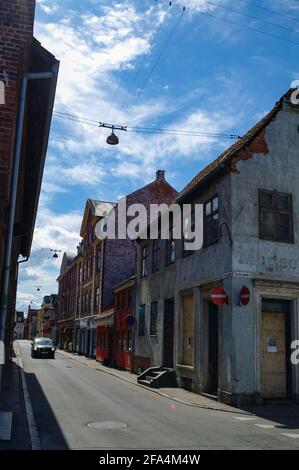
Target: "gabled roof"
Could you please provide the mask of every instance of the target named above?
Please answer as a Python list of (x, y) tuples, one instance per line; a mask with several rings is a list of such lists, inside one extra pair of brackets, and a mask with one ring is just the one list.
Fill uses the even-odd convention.
[(114, 202), (96, 200), (88, 199), (86, 203), (82, 222), (80, 232), (80, 236), (84, 236), (84, 233), (85, 229), (90, 213), (95, 217), (100, 218), (101, 218), (107, 215), (116, 205)]
[(287, 93), (283, 95), (270, 112), (265, 116), (242, 137), (237, 140), (234, 144), (227, 149), (217, 158), (199, 172), (185, 187), (178, 196), (176, 200), (180, 201), (196, 188), (205, 182), (206, 178), (210, 176), (219, 169), (223, 168), (236, 154), (250, 144), (257, 136), (276, 116), (281, 109), (283, 104), (289, 97), (293, 89), (290, 89)]
[(77, 255), (74, 253), (70, 252), (66, 252), (63, 254), (60, 271), (60, 275), (64, 274), (64, 273), (74, 260), (75, 259)]

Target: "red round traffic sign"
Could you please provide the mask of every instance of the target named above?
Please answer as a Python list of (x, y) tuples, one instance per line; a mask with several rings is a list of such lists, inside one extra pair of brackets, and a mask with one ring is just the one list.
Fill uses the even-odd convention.
[(216, 305), (225, 305), (227, 301), (227, 295), (225, 291), (222, 287), (214, 287), (211, 292), (211, 298), (212, 302)]
[(248, 287), (244, 286), (241, 288), (240, 295), (240, 301), (242, 305), (248, 305), (248, 304), (250, 300), (250, 291)]

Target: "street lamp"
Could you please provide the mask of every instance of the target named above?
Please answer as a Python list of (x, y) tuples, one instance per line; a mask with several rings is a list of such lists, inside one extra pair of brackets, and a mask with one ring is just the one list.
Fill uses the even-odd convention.
[(61, 253), (62, 251), (63, 250), (50, 249), (50, 251), (54, 253), (52, 257), (52, 258), (57, 259), (58, 257), (58, 253)]
[(114, 130), (127, 131), (127, 126), (121, 126), (112, 124), (108, 124), (99, 122), (99, 127), (101, 127), (108, 128), (112, 130), (111, 134), (107, 137), (106, 142), (107, 144), (112, 145), (117, 145), (119, 142), (119, 140), (117, 136), (114, 132)]

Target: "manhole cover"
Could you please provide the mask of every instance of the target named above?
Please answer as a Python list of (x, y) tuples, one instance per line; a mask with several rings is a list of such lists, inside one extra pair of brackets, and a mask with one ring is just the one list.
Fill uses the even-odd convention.
[(110, 421), (97, 421), (93, 422), (87, 423), (87, 427), (93, 428), (106, 430), (123, 429), (127, 427), (127, 425), (126, 423)]

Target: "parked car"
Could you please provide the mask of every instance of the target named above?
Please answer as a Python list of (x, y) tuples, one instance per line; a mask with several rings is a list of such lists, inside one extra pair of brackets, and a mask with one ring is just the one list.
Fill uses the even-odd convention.
[(54, 359), (55, 357), (55, 347), (51, 339), (49, 338), (35, 338), (31, 344), (31, 357), (33, 358), (42, 357), (46, 357)]

